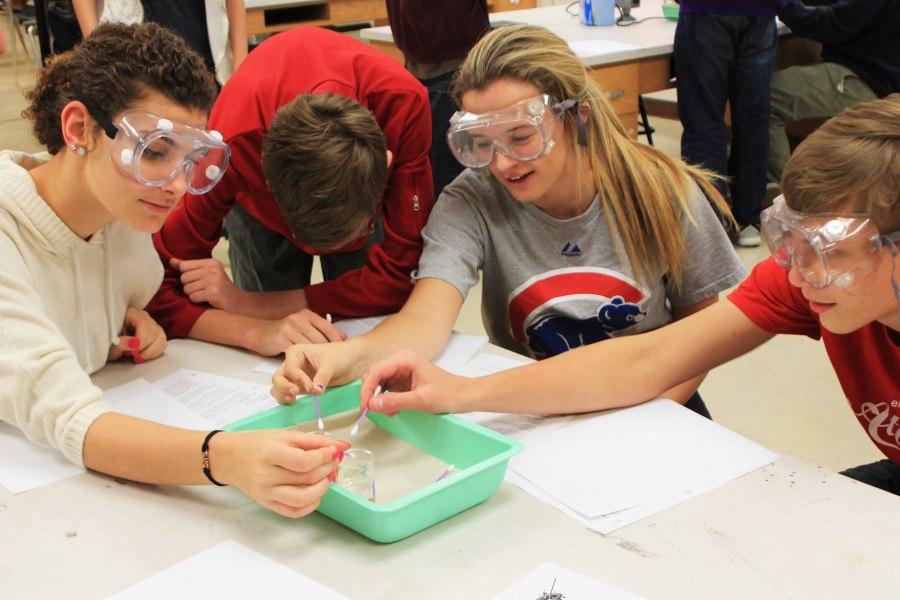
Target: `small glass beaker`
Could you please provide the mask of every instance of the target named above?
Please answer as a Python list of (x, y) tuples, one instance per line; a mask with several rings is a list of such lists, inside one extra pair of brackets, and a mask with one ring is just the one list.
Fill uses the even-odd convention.
[(375, 469), (373, 452), (359, 448), (352, 448), (344, 452), (345, 453), (338, 470), (337, 484), (365, 498), (374, 503), (376, 499)]

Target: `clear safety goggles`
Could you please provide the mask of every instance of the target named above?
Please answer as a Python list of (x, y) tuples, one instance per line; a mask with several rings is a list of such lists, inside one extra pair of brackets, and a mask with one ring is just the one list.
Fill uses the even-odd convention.
[[(485, 167), (491, 163), (498, 149), (511, 159), (521, 161), (532, 161), (552, 151), (556, 143), (553, 137), (553, 125), (545, 118), (550, 112), (561, 118), (566, 111), (578, 108), (577, 99), (555, 102), (547, 93), (520, 101), (496, 112), (478, 114), (458, 110), (451, 118), (447, 138), (449, 147), (459, 162), (465, 166), (474, 168)], [(586, 145), (586, 137), (583, 120), (576, 109), (578, 127), (579, 144)]]
[(883, 236), (872, 221), (864, 215), (846, 216), (827, 214), (808, 214), (796, 212), (788, 207), (782, 195), (774, 200), (773, 205), (761, 213), (762, 234), (776, 262), (784, 268), (797, 267), (801, 275), (816, 289), (830, 286), (845, 287), (873, 273), (881, 250), (886, 247), (896, 260), (896, 243), (900, 243), (900, 231)]
[(146, 112), (137, 110), (126, 111), (114, 122), (92, 102), (81, 100), (112, 142), (110, 146), (110, 158), (123, 174), (148, 187), (163, 187), (183, 172), (190, 192), (194, 194), (203, 194), (213, 188), (221, 179), (230, 160), (230, 150), (219, 131), (199, 129)]

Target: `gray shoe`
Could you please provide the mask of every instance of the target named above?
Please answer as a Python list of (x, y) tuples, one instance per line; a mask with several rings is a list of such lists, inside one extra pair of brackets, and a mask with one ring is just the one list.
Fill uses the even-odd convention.
[(758, 247), (761, 243), (761, 237), (758, 229), (751, 225), (743, 227), (739, 233), (735, 242), (736, 245), (740, 247)]

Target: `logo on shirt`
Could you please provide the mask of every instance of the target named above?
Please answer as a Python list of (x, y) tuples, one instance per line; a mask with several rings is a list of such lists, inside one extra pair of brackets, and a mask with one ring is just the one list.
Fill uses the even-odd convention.
[(531, 278), (511, 293), (509, 303), (509, 320), (513, 337), (528, 348), (536, 358), (545, 358), (578, 347), (604, 340), (639, 323), (647, 315), (644, 306), (650, 293), (638, 287), (636, 282), (620, 273), (602, 268), (583, 267), (553, 270)]
[[(875, 443), (900, 451), (900, 416), (893, 414), (887, 402), (876, 403), (866, 402), (861, 405), (861, 410), (856, 415), (865, 426), (870, 437)], [(897, 401), (893, 401), (890, 405), (895, 406)]]
[(582, 256), (582, 251), (579, 246), (577, 242), (573, 241), (571, 242), (567, 242), (562, 249), (561, 254), (562, 256), (571, 257), (578, 257)]

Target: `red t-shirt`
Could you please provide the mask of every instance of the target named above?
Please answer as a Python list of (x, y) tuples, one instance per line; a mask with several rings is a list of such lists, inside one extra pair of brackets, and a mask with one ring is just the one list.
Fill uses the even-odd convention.
[(846, 396), (860, 423), (880, 450), (896, 464), (900, 464), (900, 346), (897, 341), (900, 336), (881, 323), (874, 322), (849, 334), (835, 334), (822, 327), (817, 314), (811, 311), (808, 302), (797, 288), (788, 282), (788, 271), (769, 258), (756, 266), (749, 277), (727, 298), (759, 327), (770, 333), (802, 334), (817, 339), (821, 338)]
[[(328, 312), (337, 317), (363, 317), (397, 312), (413, 289), (409, 274), (414, 270), (422, 250), (421, 233), (434, 202), (429, 153), (431, 142), (430, 105), (426, 89), (399, 63), (370, 46), (345, 35), (314, 27), (300, 27), (272, 36), (251, 53), (221, 91), (210, 116), (209, 127), (222, 133), (232, 152), (231, 163), (217, 186), (202, 196), (186, 195), (153, 239), (167, 269), (162, 286), (147, 309), (171, 337), (186, 336), (208, 305), (192, 304), (182, 290), (178, 272), (168, 267), (170, 256), (185, 259), (208, 258), (219, 238), (224, 217), (237, 202), (266, 228), (289, 239), (308, 254), (323, 253), (294, 239), (275, 199), (266, 185), (261, 158), (262, 143), (278, 108), (294, 100), (298, 94), (330, 92), (352, 98), (372, 112), (394, 157), (381, 207), (384, 241), (369, 248), (365, 265), (336, 278), (304, 288), (310, 309), (321, 314)], [(339, 250), (346, 251), (363, 246), (364, 238)]]

